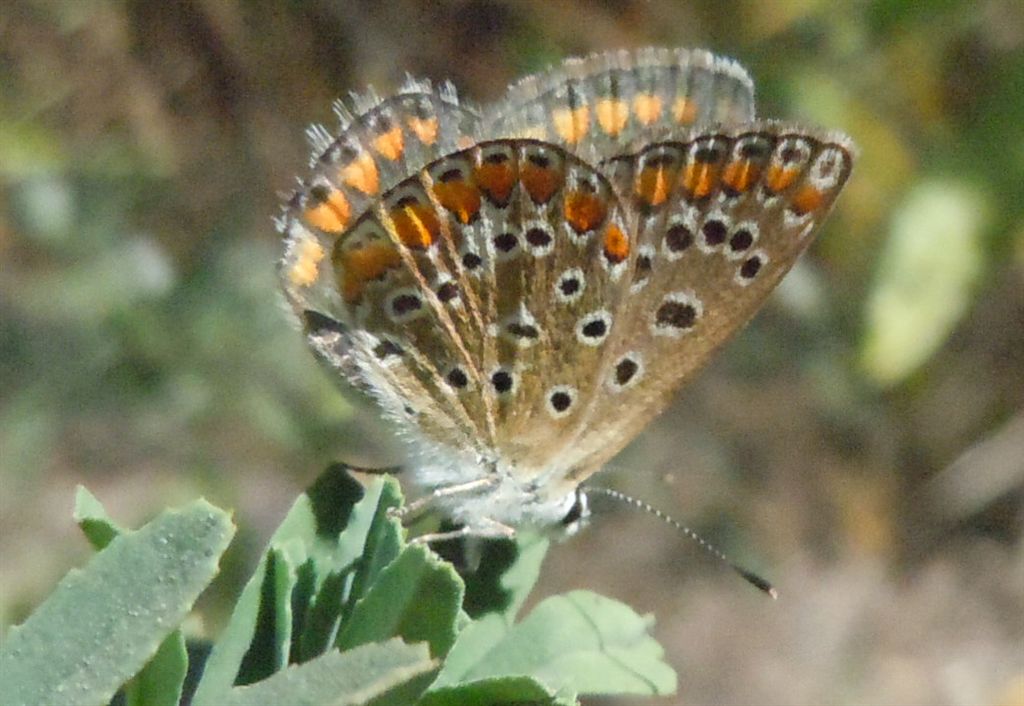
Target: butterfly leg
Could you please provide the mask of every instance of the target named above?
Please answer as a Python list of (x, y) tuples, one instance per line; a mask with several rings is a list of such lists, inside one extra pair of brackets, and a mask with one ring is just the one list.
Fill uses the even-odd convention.
[(486, 488), (496, 482), (492, 477), (478, 479), (465, 483), (437, 488), (425, 495), (399, 508), (395, 508), (390, 512), (390, 516), (401, 519), (404, 524), (409, 524), (419, 515), (426, 511), (440, 499), (464, 493), (470, 493)]
[(483, 518), (479, 524), (463, 526), (455, 530), (426, 534), (415, 537), (409, 542), (415, 544), (426, 544), (469, 537), (485, 539), (509, 539), (514, 538), (516, 532), (513, 528), (493, 520)]

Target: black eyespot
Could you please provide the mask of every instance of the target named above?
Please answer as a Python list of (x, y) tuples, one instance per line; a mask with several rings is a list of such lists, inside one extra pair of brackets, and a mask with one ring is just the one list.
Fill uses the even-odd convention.
[(596, 319), (585, 323), (581, 330), (584, 336), (590, 338), (599, 338), (605, 335), (607, 331), (607, 325), (605, 321), (601, 319)]
[(706, 243), (710, 246), (716, 246), (721, 244), (726, 238), (727, 229), (724, 223), (719, 220), (709, 220), (702, 226), (702, 231)]
[(505, 232), (494, 237), (493, 240), (494, 245), (499, 251), (507, 253), (515, 249), (518, 243), (518, 240), (514, 234), (509, 232)]
[(459, 293), (458, 286), (452, 281), (447, 281), (440, 286), (437, 290), (437, 295), (440, 301), (446, 303), (458, 297)]
[(500, 394), (505, 393), (511, 390), (513, 385), (513, 377), (508, 371), (502, 370), (498, 370), (492, 374), (491, 379), (492, 385), (496, 392)]
[(763, 263), (759, 257), (755, 255), (744, 261), (740, 268), (740, 275), (746, 279), (751, 279), (757, 275), (761, 268)]
[(517, 322), (507, 324), (506, 331), (511, 335), (517, 338), (536, 339), (539, 337), (539, 331), (534, 325)]
[(743, 228), (734, 233), (729, 242), (730, 249), (736, 252), (741, 252), (749, 248), (753, 243), (753, 236), (750, 230)]
[(639, 365), (637, 361), (631, 358), (626, 357), (618, 361), (615, 367), (614, 374), (615, 383), (619, 386), (624, 386), (630, 382), (639, 370)]
[(696, 321), (697, 315), (697, 310), (691, 303), (670, 300), (665, 302), (657, 309), (655, 318), (656, 324), (660, 327), (669, 327), (677, 329), (687, 329), (692, 327)]
[(455, 367), (450, 370), (446, 376), (446, 380), (451, 387), (458, 389), (465, 388), (468, 384), (468, 378), (465, 372), (461, 368)]
[(567, 297), (571, 296), (579, 291), (581, 286), (579, 279), (573, 276), (565, 277), (559, 282), (559, 289), (563, 295)]
[(472, 252), (467, 252), (462, 257), (462, 265), (468, 270), (473, 270), (479, 267), (482, 263), (480, 256)]
[(422, 301), (417, 295), (411, 294), (401, 294), (392, 299), (391, 306), (393, 313), (397, 316), (401, 316), (419, 310), (422, 306)]
[(557, 412), (564, 412), (569, 409), (572, 403), (572, 397), (569, 392), (560, 390), (551, 394), (549, 401), (553, 410)]
[(694, 238), (692, 231), (685, 224), (675, 224), (666, 231), (665, 238), (665, 242), (669, 250), (673, 252), (682, 252), (692, 245)]
[(551, 235), (544, 229), (535, 227), (528, 230), (525, 237), (528, 243), (534, 247), (544, 247), (551, 243), (553, 239)]

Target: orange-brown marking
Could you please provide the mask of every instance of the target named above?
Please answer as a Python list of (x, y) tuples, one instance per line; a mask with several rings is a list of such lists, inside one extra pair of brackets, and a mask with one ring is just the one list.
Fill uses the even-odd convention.
[(338, 233), (343, 231), (348, 222), (351, 212), (350, 204), (343, 194), (337, 189), (331, 189), (328, 193), (320, 198), (313, 198), (317, 203), (306, 208), (303, 217), (308, 224), (329, 233)]
[(420, 141), (427, 146), (432, 145), (436, 142), (439, 128), (439, 120), (435, 117), (426, 118), (410, 117), (407, 121), (410, 128)]
[(379, 188), (379, 172), (374, 158), (368, 152), (363, 152), (350, 162), (339, 170), (341, 178), (345, 184), (354, 188), (365, 194), (370, 195), (376, 194)]
[(634, 98), (633, 105), (633, 111), (638, 121), (644, 125), (650, 125), (656, 122), (660, 118), (663, 106), (662, 99), (658, 96), (651, 94), (639, 94)]
[(758, 178), (760, 174), (760, 167), (747, 158), (731, 162), (726, 165), (722, 178), (722, 182), (732, 191), (736, 193), (745, 193)]
[(618, 135), (624, 128), (627, 122), (629, 113), (629, 109), (627, 105), (624, 101), (616, 99), (605, 98), (598, 101), (596, 105), (595, 110), (598, 122), (605, 133), (614, 137)]
[(691, 160), (687, 165), (684, 172), (682, 184), (685, 190), (695, 198), (704, 198), (712, 192), (718, 183), (721, 169), (719, 164)]
[(319, 265), (325, 254), (323, 247), (316, 240), (309, 238), (301, 242), (294, 263), (288, 272), (289, 280), (294, 287), (307, 287), (315, 282), (319, 273)]
[(475, 168), (474, 177), (477, 184), (494, 203), (500, 206), (505, 206), (508, 202), (515, 184), (516, 176), (510, 160), (499, 162), (489, 162), (485, 161)]
[(607, 216), (606, 201), (596, 194), (580, 191), (575, 191), (567, 194), (564, 201), (564, 213), (566, 219), (576, 232), (581, 234), (592, 230), (601, 224)]
[(654, 207), (659, 205), (667, 199), (671, 191), (672, 183), (677, 178), (677, 170), (671, 168), (667, 169), (661, 165), (645, 166), (637, 177), (635, 188), (636, 195), (648, 206)]
[(390, 130), (374, 138), (373, 143), (374, 149), (389, 160), (394, 161), (400, 158), (404, 150), (404, 134), (399, 126), (395, 126)]
[(697, 103), (691, 99), (684, 97), (680, 97), (675, 100), (672, 111), (673, 116), (677, 123), (687, 125), (693, 123), (697, 116)]
[(583, 138), (589, 129), (590, 115), (589, 106), (584, 105), (574, 109), (563, 108), (553, 111), (552, 118), (556, 132), (567, 144), (574, 144)]
[(477, 216), (481, 205), (481, 198), (479, 190), (474, 186), (462, 180), (457, 180), (446, 182), (437, 182), (433, 187), (433, 192), (442, 206), (454, 214), (461, 223), (468, 224)]
[(430, 205), (418, 203), (412, 203), (392, 209), (389, 215), (394, 225), (397, 234), (401, 242), (409, 248), (424, 249), (430, 246), (439, 238), (440, 226), (436, 212)]
[(611, 263), (616, 264), (623, 261), (628, 257), (630, 250), (630, 245), (628, 237), (616, 224), (612, 223), (606, 228), (604, 239), (604, 255)]
[(542, 167), (535, 164), (526, 158), (521, 167), (521, 178), (523, 185), (534, 202), (540, 204), (547, 203), (558, 189), (560, 185), (559, 174), (555, 169), (549, 166)]
[(791, 209), (799, 215), (804, 215), (818, 209), (824, 201), (825, 197), (824, 193), (810, 184), (803, 184), (792, 198)]
[(359, 300), (365, 287), (366, 283), (380, 277), (390, 269), (400, 266), (402, 257), (393, 244), (386, 242), (369, 243), (363, 247), (346, 250), (337, 250), (335, 260), (342, 279), (342, 294), (349, 303)]
[(785, 189), (795, 181), (799, 174), (799, 169), (782, 167), (777, 165), (770, 165), (765, 182), (766, 187), (771, 191), (776, 193)]

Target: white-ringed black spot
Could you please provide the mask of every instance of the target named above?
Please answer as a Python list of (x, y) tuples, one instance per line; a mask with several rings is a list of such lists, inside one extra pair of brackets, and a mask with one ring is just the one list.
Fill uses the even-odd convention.
[(665, 244), (669, 251), (673, 253), (680, 253), (684, 251), (692, 245), (694, 241), (694, 236), (690, 228), (683, 223), (676, 223), (668, 228), (665, 234)]
[(753, 255), (745, 260), (741, 265), (739, 269), (739, 274), (742, 279), (751, 280), (759, 273), (763, 265), (762, 259), (757, 255)]
[(617, 360), (613, 368), (611, 383), (612, 388), (617, 391), (627, 388), (638, 381), (642, 372), (642, 365), (641, 360), (638, 354), (634, 352), (629, 352)]
[(716, 247), (725, 241), (727, 232), (727, 227), (723, 221), (716, 219), (710, 219), (703, 224), (701, 231), (705, 244), (709, 247)]
[(555, 295), (558, 300), (564, 303), (569, 303), (578, 299), (582, 294), (586, 285), (584, 275), (581, 269), (577, 268), (572, 268), (562, 273), (555, 284)]
[(475, 270), (481, 266), (482, 260), (480, 256), (473, 252), (467, 252), (462, 255), (462, 264), (464, 268), (471, 271)]
[(754, 241), (754, 236), (750, 229), (745, 227), (741, 227), (735, 231), (729, 240), (729, 248), (734, 252), (742, 252), (750, 248)]
[(453, 388), (459, 390), (465, 389), (469, 384), (469, 380), (465, 371), (458, 366), (451, 368), (445, 377), (446, 382)]
[(454, 281), (449, 280), (439, 286), (436, 292), (439, 300), (443, 303), (449, 302), (459, 297), (459, 290)]
[(577, 393), (574, 388), (567, 386), (557, 386), (550, 389), (547, 394), (547, 408), (552, 417), (557, 418), (563, 417), (570, 413), (572, 407), (576, 400)]
[(585, 345), (594, 346), (600, 345), (607, 337), (610, 332), (612, 320), (610, 313), (604, 310), (600, 310), (583, 316), (579, 321), (576, 328), (577, 339)]
[(416, 312), (422, 308), (422, 300), (418, 294), (407, 292), (394, 295), (390, 301), (390, 309), (394, 317), (399, 318), (404, 318)]
[(691, 330), (703, 313), (702, 305), (699, 299), (690, 292), (672, 292), (665, 297), (654, 313), (653, 330), (656, 335), (677, 337)]
[(527, 230), (525, 237), (528, 244), (535, 248), (543, 248), (551, 244), (553, 237), (547, 230), (539, 227), (534, 227)]
[(518, 239), (514, 233), (508, 232), (504, 232), (493, 237), (492, 241), (495, 247), (499, 252), (507, 254), (513, 251), (518, 245)]
[(514, 389), (515, 385), (515, 379), (512, 373), (508, 370), (504, 368), (500, 368), (491, 373), (490, 380), (493, 389), (499, 395), (503, 395), (511, 393)]

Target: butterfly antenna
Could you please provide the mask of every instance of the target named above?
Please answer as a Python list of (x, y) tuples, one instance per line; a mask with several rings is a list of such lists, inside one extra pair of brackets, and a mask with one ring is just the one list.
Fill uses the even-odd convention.
[(769, 596), (773, 599), (778, 599), (778, 592), (771, 583), (762, 577), (734, 563), (723, 553), (704, 539), (691, 529), (648, 503), (618, 491), (607, 488), (590, 486), (585, 489), (589, 493), (598, 493), (629, 505), (654, 516), (677, 530), (700, 546), (701, 548), (727, 565), (746, 581)]

